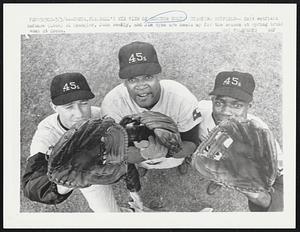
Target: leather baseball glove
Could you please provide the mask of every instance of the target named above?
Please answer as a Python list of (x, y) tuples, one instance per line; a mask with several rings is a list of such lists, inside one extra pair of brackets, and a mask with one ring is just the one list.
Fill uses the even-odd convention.
[(125, 129), (110, 118), (106, 118), (104, 119), (90, 119), (86, 121), (77, 123), (65, 133), (53, 148), (48, 161), (48, 171), (47, 173), (49, 180), (61, 185), (72, 188), (79, 187), (87, 187), (94, 184), (99, 184), (103, 185), (107, 184), (111, 184), (117, 181), (127, 173), (127, 166), (126, 157), (128, 145), (128, 138)]
[(128, 133), (129, 142), (139, 141), (144, 140), (148, 140), (149, 136), (152, 136), (156, 138), (160, 144), (168, 148), (169, 155), (173, 153), (179, 152), (182, 148), (182, 143), (178, 128), (175, 122), (168, 116), (158, 112), (148, 111), (140, 113), (126, 116), (121, 120), (120, 125), (126, 128), (126, 130)]
[(271, 190), (277, 174), (277, 153), (275, 140), (270, 130), (266, 128), (262, 128), (257, 121), (251, 120), (242, 120), (233, 118), (222, 122), (212, 130), (208, 136), (199, 146), (193, 155), (191, 165), (204, 177), (227, 187), (233, 188), (240, 191), (259, 192), (263, 191), (268, 192)]

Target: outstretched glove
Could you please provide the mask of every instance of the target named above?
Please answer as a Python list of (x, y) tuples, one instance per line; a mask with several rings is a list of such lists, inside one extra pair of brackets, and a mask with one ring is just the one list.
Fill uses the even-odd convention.
[(135, 141), (148, 140), (149, 136), (155, 136), (155, 137), (159, 143), (167, 148), (169, 153), (170, 154), (179, 152), (182, 148), (182, 143), (179, 131), (177, 126), (175, 122), (168, 116), (158, 112), (148, 111), (140, 113), (126, 116), (121, 120), (120, 124), (125, 127), (127, 132), (128, 132), (129, 142)]
[(261, 127), (257, 121), (253, 120), (240, 120), (233, 118), (223, 121), (211, 131), (207, 138), (202, 142), (192, 156), (192, 166), (204, 177), (219, 183), (223, 185), (240, 191), (259, 192), (263, 191), (267, 192), (271, 191), (274, 182), (277, 174), (277, 151), (274, 137), (269, 129)]
[(90, 119), (86, 121), (77, 123), (61, 137), (52, 150), (48, 162), (48, 171), (47, 173), (49, 180), (61, 185), (72, 188), (81, 187), (87, 187), (94, 184), (100, 184), (102, 185), (111, 184), (117, 181), (127, 173), (127, 166), (126, 157), (128, 145), (128, 137), (125, 129), (110, 118), (103, 119)]

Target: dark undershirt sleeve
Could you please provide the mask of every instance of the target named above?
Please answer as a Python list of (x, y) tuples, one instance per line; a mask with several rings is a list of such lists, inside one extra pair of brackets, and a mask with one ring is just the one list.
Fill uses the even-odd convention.
[(188, 141), (193, 142), (197, 147), (200, 143), (199, 134), (199, 124), (198, 124), (195, 126), (190, 130), (185, 132), (181, 132), (180, 134), (182, 141)]
[(22, 187), (24, 195), (31, 200), (34, 201), (46, 204), (57, 204), (62, 202), (68, 198), (71, 195), (72, 191), (68, 192), (69, 193), (63, 195), (58, 193), (57, 189), (57, 185), (49, 180), (47, 174), (48, 161), (46, 159), (46, 155), (42, 153), (38, 153), (32, 156), (27, 160), (25, 172), (22, 177)]

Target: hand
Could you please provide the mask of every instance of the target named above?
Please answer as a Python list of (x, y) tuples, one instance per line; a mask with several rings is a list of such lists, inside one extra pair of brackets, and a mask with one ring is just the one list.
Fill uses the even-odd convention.
[(159, 143), (158, 139), (156, 137), (154, 138), (153, 136), (149, 136), (148, 140), (149, 142), (148, 146), (140, 149), (141, 156), (147, 160), (150, 159), (154, 159), (164, 157), (167, 155), (168, 151), (168, 150), (166, 147)]
[(139, 163), (145, 160), (141, 155), (140, 153), (140, 149), (135, 146), (129, 146), (128, 149), (128, 154), (127, 159), (128, 163)]
[(265, 192), (255, 192), (241, 191), (248, 199), (250, 201), (257, 205), (261, 206), (265, 208), (269, 207), (269, 206), (271, 202), (271, 195), (269, 193)]
[(57, 185), (57, 189), (58, 193), (62, 195), (66, 194), (74, 189), (75, 188), (69, 188), (61, 185)]

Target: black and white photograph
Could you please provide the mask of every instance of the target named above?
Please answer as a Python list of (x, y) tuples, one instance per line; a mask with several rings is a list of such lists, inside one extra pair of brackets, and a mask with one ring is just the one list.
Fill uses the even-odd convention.
[[(5, 195), (8, 199), (18, 195), (16, 214), (61, 217), (66, 215), (75, 222), (77, 218), (98, 215), (109, 215), (111, 224), (106, 221), (104, 227), (122, 227), (121, 223), (115, 225), (115, 217), (144, 215), (145, 227), (201, 227), (201, 221), (191, 225), (174, 221), (168, 213), (180, 213), (186, 217), (201, 218), (220, 217), (220, 225), (225, 224), (230, 215), (242, 216), (240, 222), (229, 223), (228, 227), (241, 226), (245, 214), (259, 217), (258, 226), (276, 212), (285, 216), (292, 211), (292, 202), (286, 203), (286, 188), (294, 188), (295, 169), (290, 165), (296, 158), (292, 145), (287, 149), (286, 138), (289, 122), (287, 115), (292, 119), (294, 115), (294, 89), (288, 87), (297, 77), (285, 74), (295, 74), (286, 63), (287, 50), (285, 16), (261, 15), (262, 9), (258, 8), (256, 16), (249, 8), (249, 14), (223, 17), (222, 10), (209, 16), (189, 12), (190, 7), (183, 8), (171, 6), (167, 7), (148, 9), (143, 22), (143, 28), (134, 29), (133, 17), (137, 21), (142, 17), (133, 15), (125, 20), (110, 18), (110, 20), (121, 20), (122, 29), (116, 29), (111, 21), (109, 30), (97, 21), (94, 12), (89, 15), (84, 7), (83, 13), (71, 14), (68, 18), (59, 11), (55, 14), (40, 16), (34, 11), (26, 27), (19, 31), (19, 37), (12, 40), (17, 42), (19, 60), (15, 60), (18, 70), (19, 97), (14, 107), (19, 118), (18, 141), (5, 145), (8, 152), (4, 152), (5, 161), (16, 160), (14, 166), (6, 166), (5, 173), (15, 173), (17, 183), (13, 183), (17, 192), (12, 196)], [(148, 225), (147, 216), (156, 218), (168, 217), (155, 225)], [(5, 115), (11, 126), (12, 114), (13, 110), (8, 110)], [(206, 227), (214, 227), (213, 221), (201, 219)], [(6, 99), (18, 91), (5, 89)], [(118, 13), (126, 19), (126, 13), (114, 12), (113, 16)], [(20, 154), (8, 154), (15, 149)], [(286, 175), (292, 176), (286, 184)], [(5, 176), (4, 186), (10, 177)], [(286, 13), (294, 9), (286, 7)], [(245, 225), (249, 228), (251, 224), (247, 221)], [(7, 106), (12, 98), (5, 101)], [(64, 27), (59, 26), (64, 21)]]

